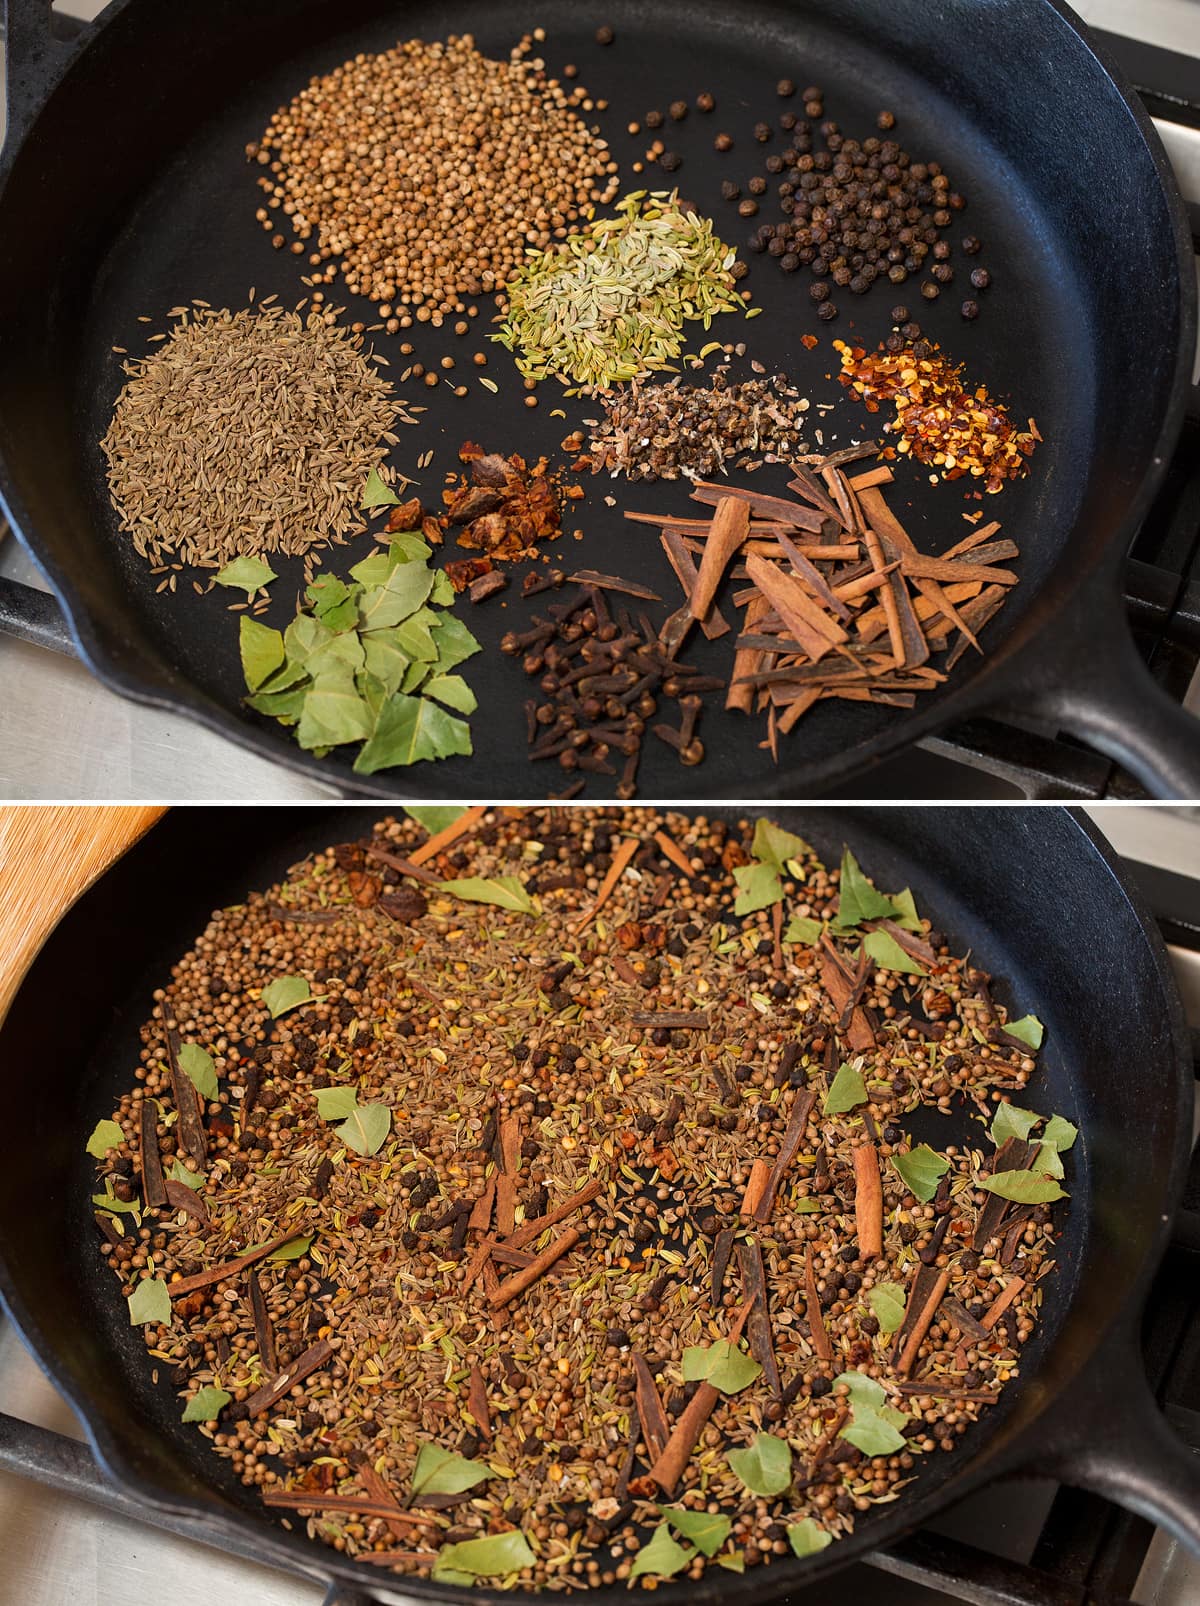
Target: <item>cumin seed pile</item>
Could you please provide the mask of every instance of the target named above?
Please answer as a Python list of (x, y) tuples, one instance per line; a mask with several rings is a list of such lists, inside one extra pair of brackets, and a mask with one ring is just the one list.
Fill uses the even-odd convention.
[(219, 568), (238, 555), (271, 552), (300, 554), (365, 530), (359, 506), (367, 476), (398, 438), (391, 426), (415, 421), (394, 399), (392, 386), (376, 370), (359, 337), (337, 323), (330, 310), (288, 311), (267, 303), (235, 312), (198, 305), (177, 310), (179, 319), (148, 356), (124, 363), (128, 376), (103, 441), (112, 503), (138, 554), (156, 564), (175, 559), (202, 568)]
[[(265, 1501), (315, 1538), (380, 1567), (462, 1582), (480, 1576), (557, 1589), (760, 1565), (821, 1550), (906, 1489), (927, 1456), (950, 1451), (1019, 1370), (1054, 1260), (1053, 1202), (1075, 1128), (1014, 1105), (1035, 1073), (1039, 1022), (1010, 1020), (986, 977), (919, 914), (921, 891), (877, 891), (849, 852), (832, 872), (803, 841), (767, 821), (726, 823), (641, 809), (477, 809), (421, 824), (392, 818), (295, 866), (282, 884), (217, 912), (156, 995), (129, 1090), (92, 1135), (101, 1246), (151, 1350), (212, 1446)], [(967, 1106), (967, 1142), (917, 1143), (907, 1116)]]

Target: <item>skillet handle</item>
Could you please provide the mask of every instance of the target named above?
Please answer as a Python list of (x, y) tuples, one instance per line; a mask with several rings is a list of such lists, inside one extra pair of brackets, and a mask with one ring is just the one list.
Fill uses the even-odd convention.
[(1094, 1492), (1168, 1530), (1195, 1555), (1200, 1556), (1200, 1448), (1190, 1449), (1169, 1425), (1146, 1382), (1141, 1358), (1129, 1353), (1122, 1371), (1111, 1370), (1093, 1390), (1092, 1407), (1079, 1419), (1083, 1428), (1074, 1442), (1051, 1457), (1049, 1469), (1040, 1454), (1036, 1465), (1066, 1482)]
[(54, 595), (0, 575), (0, 633), (67, 656), (77, 656), (76, 648), (64, 613)]
[(1110, 574), (1105, 569), (1082, 590), (1050, 653), (1034, 655), (1007, 679), (997, 711), (1019, 718), (1035, 718), (1086, 742), (1126, 768), (1155, 799), (1200, 799), (1200, 724), (1158, 685), (1138, 653)]
[(68, 60), (96, 25), (52, 11), (51, 0), (0, 0), (0, 16), (4, 24), (6, 70), (5, 86), (7, 121), (3, 146), (10, 148), (19, 144), (44, 105)]

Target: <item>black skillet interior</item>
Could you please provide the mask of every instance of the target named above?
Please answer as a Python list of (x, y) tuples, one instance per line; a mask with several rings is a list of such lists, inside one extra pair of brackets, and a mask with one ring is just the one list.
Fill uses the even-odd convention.
[[(1172, 1037), (1178, 1011), (1157, 937), (1145, 929), (1111, 868), (1082, 825), (1063, 811), (997, 810), (984, 825), (977, 811), (948, 809), (780, 810), (775, 816), (809, 838), (832, 861), (847, 839), (882, 888), (913, 887), (919, 908), (994, 973), (997, 998), (1046, 1022), (1046, 1046), (1027, 1103), (1075, 1120), (1082, 1133), (1067, 1162), (1071, 1206), (1063, 1215), (1059, 1270), (1047, 1287), (1042, 1327), (1025, 1352), (1021, 1379), (951, 1457), (936, 1457), (902, 1501), (864, 1517), (854, 1537), (819, 1559), (810, 1575), (884, 1542), (1022, 1457), (1021, 1435), (1088, 1360), (1111, 1321), (1129, 1310), (1155, 1263), (1186, 1153), (1190, 1069)], [(22, 1135), (0, 1172), (0, 1280), (5, 1299), (43, 1364), (78, 1407), (109, 1470), (147, 1498), (189, 1506), (260, 1526), (264, 1547), (287, 1536), (264, 1528), (262, 1510), (180, 1417), (177, 1397), (165, 1379), (155, 1385), (140, 1334), (130, 1329), (118, 1286), (97, 1255), (88, 1202), (94, 1173), (82, 1139), (128, 1083), (150, 997), (216, 906), (240, 900), (249, 887), (264, 888), (309, 850), (364, 833), (376, 814), (362, 810), (184, 810), (175, 810), (84, 898), (45, 945), (0, 1032), (3, 1075), (20, 1103)], [(980, 1135), (962, 1112), (913, 1127), (936, 1144)], [(1049, 1417), (1037, 1427), (1036, 1452), (1048, 1459), (1062, 1436)], [(786, 1586), (794, 1569), (774, 1566), (752, 1586), (756, 1595)], [(334, 1554), (300, 1547), (306, 1565), (333, 1567)], [(743, 1584), (727, 1578), (722, 1599), (733, 1599)]]
[[(277, 105), (355, 51), (472, 29), (482, 49), (500, 55), (526, 30), (543, 23), (548, 70), (576, 63), (582, 82), (611, 105), (599, 121), (621, 163), (625, 190), (667, 179), (629, 171), (648, 140), (625, 131), (650, 108), (711, 90), (717, 111), (668, 124), (663, 138), (684, 157), (678, 185), (744, 253), (752, 229), (719, 194), (723, 178), (746, 182), (781, 138), (779, 78), (824, 86), (827, 115), (859, 138), (874, 132), (879, 108), (896, 112), (896, 136), (916, 159), (939, 160), (970, 204), (954, 221), (956, 280), (933, 305), (921, 299), (918, 275), (898, 289), (882, 281), (861, 299), (842, 291), (838, 323), (819, 324), (804, 273), (785, 277), (772, 260), (747, 253), (757, 320), (728, 316), (688, 343), (693, 352), (713, 336), (736, 342), (834, 412), (811, 414), (826, 447), (870, 434), (868, 414), (842, 399), (832, 336), (878, 342), (896, 301), (1045, 436), (1029, 479), (982, 503), (964, 500), (963, 484), (930, 487), (923, 472), (901, 469), (892, 504), (924, 547), (942, 550), (968, 532), (961, 515), (981, 508), (1021, 544), (1021, 586), (988, 633), (988, 658), (960, 662), (950, 689), (923, 700), (913, 713), (834, 701), (819, 705), (785, 744), (782, 772), (759, 749), (761, 721), (706, 712), (704, 789), (712, 795), (804, 791), (980, 702), (985, 677), (1063, 608), (1070, 594), (1112, 551), (1164, 427), (1184, 309), (1173, 255), (1173, 215), (1139, 125), (1083, 40), (1048, 0), (898, 6), (883, 0), (635, 5), (622, 0), (597, 8), (473, 0), (383, 7), (377, 0), (117, 1), (46, 110), (17, 162), (2, 211), (0, 290), (11, 312), (0, 338), (0, 485), (18, 526), (68, 602), (87, 657), (123, 690), (168, 701), (330, 782), (374, 793), (544, 795), (554, 777), (524, 761), (522, 702), (531, 689), (518, 664), (497, 654), (499, 636), (539, 607), (510, 593), (467, 613), (486, 650), (466, 670), (480, 698), (473, 759), (355, 779), (345, 755), (310, 760), (278, 725), (241, 712), (236, 626), (225, 591), (197, 597), (187, 572), (169, 595), (116, 529), (98, 446), (123, 377), (114, 344), (138, 355), (181, 301), (242, 305), (251, 289), (298, 301), (305, 259), (273, 250), (253, 215), (261, 197), (243, 153)], [(405, 396), (430, 410), (402, 439), (393, 461), (410, 472), (423, 450), (436, 452), (419, 489), (433, 505), (462, 441), (559, 457), (558, 442), (596, 405), (560, 399), (552, 382), (530, 413), (509, 353), (486, 342), (492, 308), (486, 299), (467, 337), (418, 328), (376, 341), (397, 377), (405, 337), (427, 365), (450, 348), (471, 396), (409, 382)], [(687, 511), (686, 485), (618, 486), (590, 477), (563, 539), (549, 550), (553, 564), (587, 565), (652, 584), (674, 608), (678, 593), (654, 533), (623, 521), (622, 510)], [(658, 742), (648, 742), (640, 780), (643, 796), (678, 795), (693, 779)], [(297, 564), (283, 561), (268, 619), (286, 623), (297, 599)], [(977, 323), (958, 315), (974, 262), (993, 273)], [(729, 671), (729, 642), (688, 644), (685, 658), (722, 675)], [(476, 385), (470, 354), (484, 346), (498, 397)], [(327, 559), (341, 573), (370, 547), (364, 537)], [(964, 257), (957, 242), (970, 231), (986, 242), (981, 258)], [(762, 117), (777, 125), (771, 145), (756, 144), (751, 128)], [(593, 31), (604, 20), (616, 26), (616, 44), (598, 47)], [(786, 474), (763, 469), (756, 483), (781, 490)], [(375, 314), (333, 290), (353, 318)], [(732, 153), (713, 151), (719, 130), (734, 136)], [(771, 193), (757, 221), (778, 216)], [(1120, 248), (1098, 248), (1099, 225)]]

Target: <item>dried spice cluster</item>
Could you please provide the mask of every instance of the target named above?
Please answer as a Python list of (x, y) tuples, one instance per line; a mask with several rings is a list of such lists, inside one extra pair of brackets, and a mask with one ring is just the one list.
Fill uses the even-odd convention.
[(466, 35), (432, 43), (410, 40), (378, 55), (361, 54), (311, 84), (275, 115), (250, 156), (270, 171), (258, 181), (268, 198), (258, 217), (267, 231), (277, 230), (286, 217), (317, 276), (332, 284), (339, 265), (348, 290), (379, 303), (380, 317), (390, 318), (393, 304), (441, 313), (465, 311), (461, 298), (498, 290), (517, 267), (526, 246), (546, 247), (595, 202), (608, 202), (616, 192), (616, 170), (605, 142), (576, 113), (593, 106), (582, 87), (568, 91), (545, 74), (541, 59), (527, 60), (533, 39), (523, 39), (506, 63), (482, 56)]
[(662, 384), (634, 384), (604, 398), (605, 419), (593, 425), (586, 458), (575, 464), (633, 480), (700, 478), (737, 466), (752, 469), (764, 462), (788, 461), (807, 450), (802, 434), (810, 402), (786, 382), (786, 375), (730, 383), (724, 370), (717, 370), (706, 387), (686, 384), (678, 378)]
[(962, 365), (953, 365), (933, 344), (924, 341), (925, 351), (920, 357), (912, 348), (893, 350), (881, 346), (875, 353), (835, 340), (842, 364), (841, 383), (874, 414), (882, 403), (892, 402), (896, 420), (885, 428), (901, 435), (897, 446), (883, 455), (906, 455), (937, 468), (943, 480), (956, 480), (968, 476), (983, 480), (987, 493), (999, 493), (1005, 481), (1023, 476), (1040, 435), (1032, 418), (1027, 431), (1019, 431), (1002, 405), (991, 398), (985, 386), (970, 387), (964, 378)]
[[(1040, 1117), (1007, 1104), (1033, 1073), (1038, 1022), (1006, 1023), (985, 977), (917, 917), (911, 894), (879, 895), (847, 854), (839, 876), (782, 829), (630, 811), (474, 810), (423, 829), (399, 820), (297, 865), (283, 885), (219, 912), (155, 999), (134, 1086), (89, 1143), (105, 1181), (95, 1200), (107, 1255), (154, 1356), (187, 1398), (187, 1412), (270, 1508), (302, 1513), (310, 1534), (364, 1560), (461, 1582), (494, 1575), (552, 1588), (703, 1570), (708, 1556), (737, 1569), (819, 1549), (906, 1486), (925, 1454), (949, 1449), (1018, 1369), (1052, 1257), (1051, 1202), (1074, 1129), (1055, 1117), (1040, 1142), (1027, 1140)], [(992, 1124), (993, 1139), (939, 1153), (906, 1137), (906, 1112), (963, 1099)]]
[(172, 310), (178, 321), (150, 356), (125, 362), (126, 381), (103, 441), (110, 492), (122, 525), (139, 554), (156, 563), (173, 560), (214, 569), (240, 555), (264, 552), (298, 554), (366, 529), (358, 505), (362, 485), (388, 447), (398, 442), (392, 425), (417, 421), (401, 408), (357, 335), (337, 324), (334, 309), (311, 310), (306, 316), (284, 310), (269, 297), (256, 308), (214, 310), (203, 303)]

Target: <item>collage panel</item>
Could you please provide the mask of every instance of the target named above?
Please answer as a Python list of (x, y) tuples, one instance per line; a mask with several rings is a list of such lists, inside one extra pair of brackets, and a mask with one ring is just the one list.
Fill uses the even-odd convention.
[[(673, 1588), (673, 1598), (899, 1601), (1053, 1600), (1064, 1548), (1127, 1600), (1190, 1600), (1200, 1573), (1200, 1467), (1189, 1444), (1198, 1391), (1193, 1029), (1200, 1018), (1200, 822), (1194, 810), (573, 806), (351, 807), (308, 809), (9, 809), (0, 813), (0, 859), (22, 921), (0, 1033), (2, 1063), (23, 1066), (22, 1128), (0, 1187), (0, 1409), (6, 1564), (24, 1602), (61, 1600), (54, 1581), (89, 1563), (116, 1580), (143, 1554), (189, 1606), (217, 1589), (274, 1606), (411, 1598)], [(49, 1580), (37, 1534), (53, 1521), (62, 1562)]]

